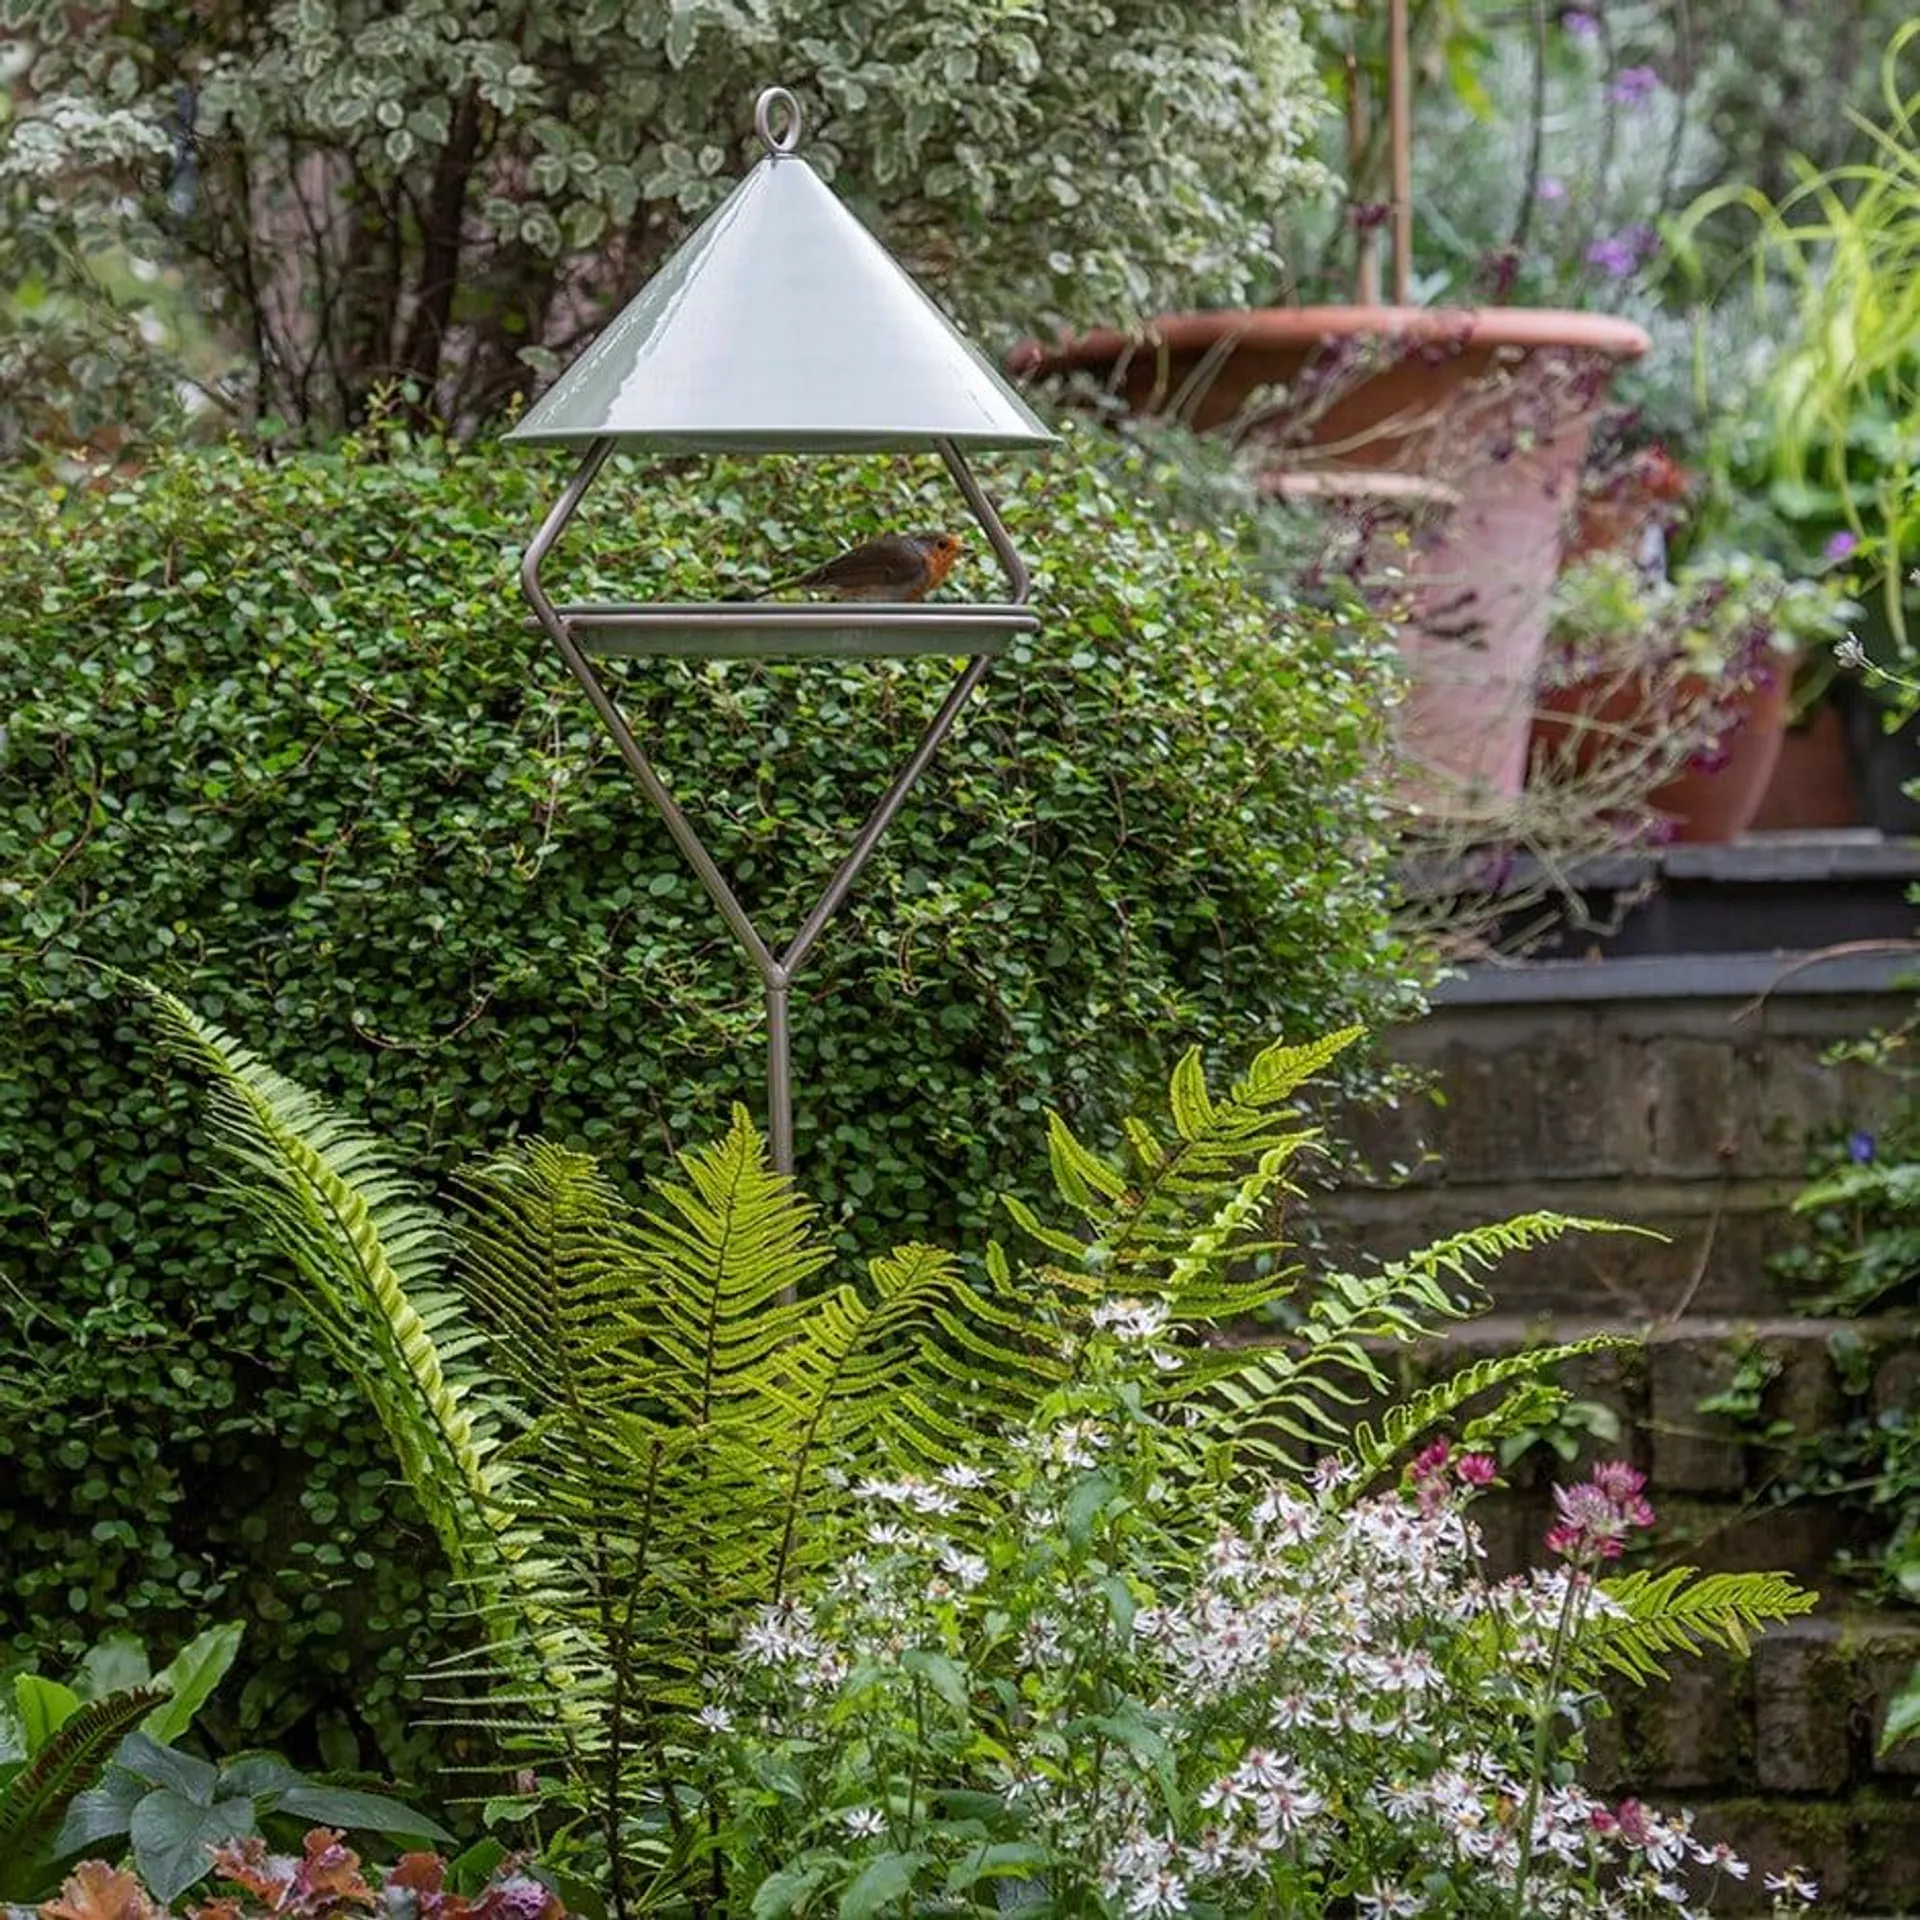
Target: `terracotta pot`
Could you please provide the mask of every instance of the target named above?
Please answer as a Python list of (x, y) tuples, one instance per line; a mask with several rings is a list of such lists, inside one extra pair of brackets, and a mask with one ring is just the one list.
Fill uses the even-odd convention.
[[(1648, 804), (1674, 821), (1674, 840), (1688, 844), (1721, 843), (1752, 828), (1778, 762), (1785, 737), (1789, 674), (1777, 671), (1749, 682), (1729, 708), (1729, 721), (1713, 765), (1690, 768), (1647, 794)], [(1702, 705), (1716, 696), (1708, 681), (1686, 674), (1676, 682), (1656, 689), (1634, 679), (1605, 678), (1584, 681), (1542, 693), (1531, 731), (1533, 757), (1551, 756), (1577, 774), (1590, 772), (1601, 763), (1608, 739), (1653, 737), (1663, 724), (1662, 714)]]
[(1412, 682), (1400, 723), (1409, 797), (1440, 812), (1473, 811), (1520, 794), (1547, 610), (1594, 418), (1613, 368), (1647, 351), (1647, 335), (1622, 319), (1563, 311), (1313, 307), (1173, 315), (1153, 321), (1138, 337), (1098, 331), (1048, 349), (1029, 342), (1009, 360), (1014, 373), (1037, 378), (1081, 372), (1099, 376), (1139, 414), (1177, 416), (1201, 431), (1231, 430), (1279, 492), (1310, 476), (1314, 492), (1352, 497), (1377, 523), (1411, 522), (1411, 545), (1395, 542), (1407, 592), (1398, 632)]
[(1770, 831), (1853, 827), (1861, 823), (1862, 811), (1850, 765), (1846, 732), (1839, 709), (1830, 701), (1821, 701), (1803, 725), (1786, 730), (1776, 766), (1752, 825), (1755, 830)]

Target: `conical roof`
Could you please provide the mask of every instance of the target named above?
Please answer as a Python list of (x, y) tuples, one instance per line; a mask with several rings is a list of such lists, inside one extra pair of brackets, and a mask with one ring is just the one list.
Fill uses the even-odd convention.
[(505, 438), (537, 444), (582, 445), (604, 437), (684, 450), (843, 452), (926, 446), (940, 438), (971, 447), (1028, 447), (1051, 442), (1053, 435), (806, 163), (788, 150), (775, 146)]

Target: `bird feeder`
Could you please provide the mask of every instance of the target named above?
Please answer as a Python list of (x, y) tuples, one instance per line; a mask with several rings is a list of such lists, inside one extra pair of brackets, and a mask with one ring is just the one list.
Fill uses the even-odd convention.
[[(527, 601), (752, 965), (764, 990), (767, 1020), (769, 1144), (775, 1168), (793, 1170), (789, 985), (992, 662), (1016, 634), (1034, 630), (1027, 568), (965, 458), (970, 449), (1031, 449), (1052, 443), (1052, 434), (797, 154), (803, 120), (793, 94), (776, 86), (760, 94), (754, 119), (767, 154), (505, 437), (519, 443), (580, 449), (580, 464), (525, 552), (520, 575)], [(617, 446), (677, 454), (937, 453), (1006, 579), (1006, 599), (989, 603), (554, 602), (542, 584), (542, 568)], [(605, 657), (820, 657), (948, 655), (966, 662), (927, 730), (865, 822), (802, 925), (782, 945), (762, 936), (594, 668)]]

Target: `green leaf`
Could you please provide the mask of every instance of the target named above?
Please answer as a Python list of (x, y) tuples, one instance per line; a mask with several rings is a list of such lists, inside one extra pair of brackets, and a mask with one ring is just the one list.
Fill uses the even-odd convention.
[(828, 1870), (823, 1864), (800, 1862), (767, 1876), (755, 1891), (751, 1908), (752, 1920), (780, 1920), (780, 1917), (803, 1912), (811, 1896), (827, 1878)]
[(885, 1852), (869, 1862), (843, 1894), (838, 1909), (838, 1920), (866, 1920), (911, 1893), (919, 1870), (929, 1857), (925, 1852)]
[(277, 1755), (266, 1753), (249, 1753), (236, 1756), (222, 1763), (219, 1769), (220, 1791), (224, 1797), (243, 1793), (257, 1801), (268, 1796), (277, 1797), (288, 1789), (304, 1784), (305, 1777)]
[(0, 1789), (0, 1898), (27, 1898), (32, 1890), (15, 1884), (8, 1865), (40, 1855), (42, 1842), (56, 1827), (62, 1830), (52, 1849), (56, 1858), (78, 1847), (64, 1844), (66, 1827), (100, 1776), (119, 1741), (151, 1703), (151, 1691), (138, 1689), (85, 1703), (56, 1730), (30, 1762), (7, 1767)]
[(143, 1724), (142, 1731), (160, 1744), (169, 1744), (188, 1731), (197, 1712), (232, 1665), (244, 1632), (242, 1623), (234, 1622), (205, 1631), (179, 1651), (155, 1678), (155, 1684), (172, 1688), (171, 1698)]
[(948, 1875), (947, 1886), (952, 1891), (963, 1891), (985, 1878), (1036, 1877), (1053, 1865), (1053, 1854), (1046, 1846), (1023, 1842), (1004, 1842), (990, 1845), (968, 1854), (955, 1864)]
[(305, 1783), (283, 1791), (278, 1797), (278, 1810), (319, 1824), (380, 1833), (389, 1836), (427, 1838), (444, 1844), (454, 1837), (437, 1822), (395, 1800), (355, 1790)]
[(495, 1871), (509, 1856), (508, 1848), (496, 1838), (488, 1837), (465, 1849), (448, 1863), (445, 1876), (446, 1891), (469, 1897), (479, 1893), (487, 1887)]
[(152, 1786), (169, 1790), (203, 1807), (210, 1806), (217, 1794), (219, 1771), (209, 1763), (160, 1744), (144, 1733), (136, 1731), (123, 1740), (115, 1755), (115, 1764)]
[(32, 1757), (45, 1748), (57, 1730), (78, 1711), (83, 1703), (80, 1695), (64, 1685), (35, 1674), (20, 1674), (15, 1678), (15, 1701), (21, 1724), (27, 1757)]
[(1113, 1475), (1103, 1472), (1089, 1472), (1076, 1482), (1065, 1504), (1063, 1521), (1066, 1537), (1076, 1545), (1084, 1543), (1090, 1535), (1095, 1520), (1114, 1497), (1119, 1484)]
[(227, 1842), (241, 1839), (257, 1830), (255, 1810), (250, 1798), (232, 1798), (204, 1804), (166, 1788), (147, 1794), (133, 1811), (129, 1833), (136, 1868), (152, 1894), (163, 1903), (172, 1901), (209, 1874), (213, 1849)]
[(104, 1635), (83, 1655), (72, 1682), (75, 1691), (85, 1700), (97, 1700), (111, 1694), (147, 1685), (153, 1678), (144, 1644), (136, 1635), (121, 1632)]
[(1176, 1129), (1183, 1140), (1191, 1141), (1202, 1137), (1214, 1123), (1214, 1109), (1206, 1088), (1200, 1050), (1195, 1046), (1182, 1055), (1174, 1070), (1171, 1081), (1171, 1111)]
[(151, 1790), (150, 1784), (115, 1764), (107, 1767), (96, 1785), (74, 1799), (54, 1843), (55, 1854), (61, 1857), (78, 1854), (106, 1839), (127, 1834), (134, 1809)]
[(969, 1692), (966, 1678), (960, 1667), (945, 1654), (925, 1649), (912, 1649), (901, 1655), (901, 1666), (906, 1671), (919, 1674), (927, 1679), (941, 1699), (958, 1715), (964, 1717), (969, 1709)]
[(1884, 1757), (1896, 1746), (1920, 1734), (1920, 1663), (1916, 1663), (1899, 1694), (1890, 1702), (1885, 1722), (1876, 1745), (1876, 1757)]

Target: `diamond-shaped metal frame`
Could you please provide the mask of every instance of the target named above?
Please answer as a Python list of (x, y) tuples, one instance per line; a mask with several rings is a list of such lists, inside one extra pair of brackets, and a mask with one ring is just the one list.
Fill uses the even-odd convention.
[[(542, 584), (540, 572), (616, 444), (608, 437), (595, 440), (524, 553), (519, 578), (536, 618), (587, 695), (636, 780), (759, 976), (766, 1004), (769, 1151), (778, 1172), (793, 1172), (790, 988), (792, 981), (991, 664), (1014, 634), (1038, 628), (1029, 610), (1030, 574), (999, 517), (952, 440), (933, 443), (1005, 572), (1010, 591), (1006, 604), (920, 604), (586, 603), (555, 605)], [(965, 655), (968, 662), (911, 754), (866, 820), (815, 904), (784, 949), (777, 951), (760, 933), (691, 823), (659, 776), (623, 712), (594, 670), (591, 656), (929, 655)]]

